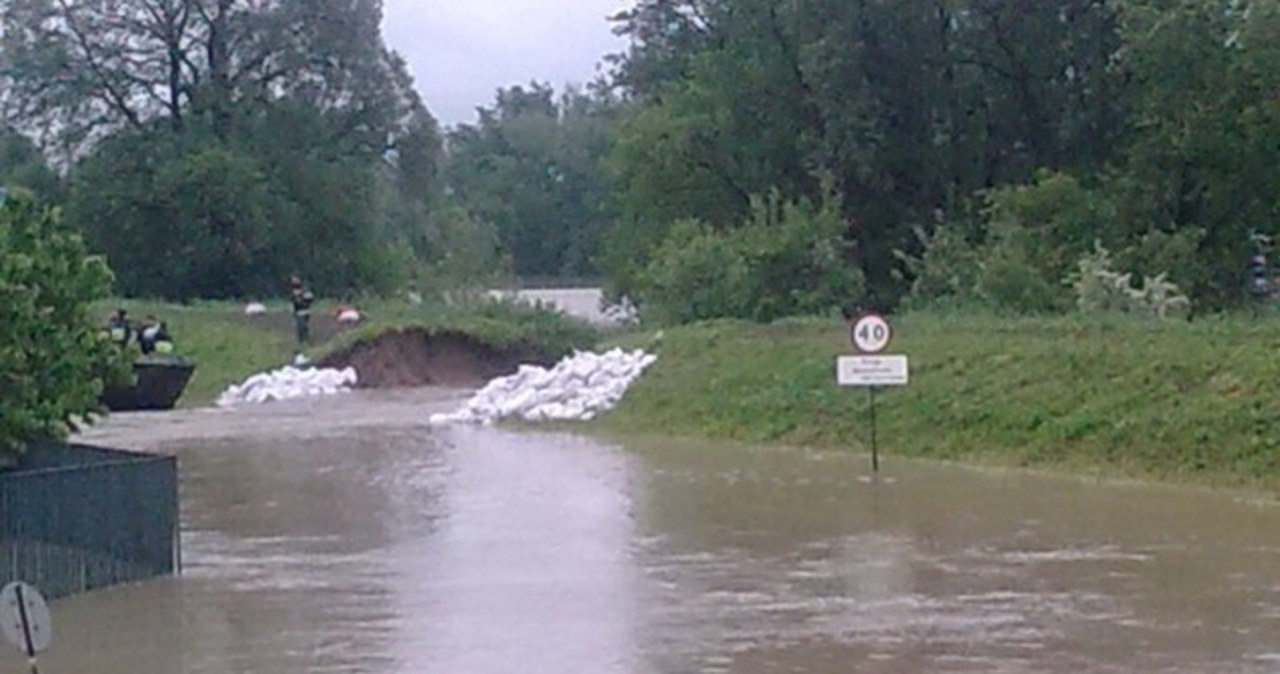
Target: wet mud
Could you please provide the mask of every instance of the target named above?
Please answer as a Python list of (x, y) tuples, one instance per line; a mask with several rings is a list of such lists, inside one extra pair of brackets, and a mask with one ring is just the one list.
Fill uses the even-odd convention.
[[(968, 672), (1275, 672), (1280, 662), (1280, 511), (1223, 493), (1140, 485), (1111, 485), (909, 462), (887, 456), (881, 476), (869, 478), (865, 456), (637, 438), (613, 442), (567, 434), (426, 426), (425, 418), (454, 404), (465, 391), (375, 391), (240, 410), (199, 410), (118, 417), (84, 439), (177, 453), (181, 465), (185, 573), (177, 577), (54, 602), (55, 643), (41, 661), (44, 672), (152, 673), (293, 672), (597, 673)], [(23, 671), (23, 658), (11, 650), (0, 656), (0, 671)]]
[(556, 360), (556, 356), (526, 347), (496, 348), (467, 335), (458, 333), (433, 333), (418, 327), (389, 331), (336, 352), (324, 358), (318, 365), (337, 368), (353, 367), (358, 372), (358, 388), (454, 387), (479, 387), (493, 378), (514, 373), (520, 364), (552, 365)]

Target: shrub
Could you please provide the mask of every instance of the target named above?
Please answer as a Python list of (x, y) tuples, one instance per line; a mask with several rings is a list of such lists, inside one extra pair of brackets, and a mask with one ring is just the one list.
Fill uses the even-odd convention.
[(1033, 184), (1003, 187), (987, 192), (985, 214), (991, 232), (999, 238), (1017, 238), (1021, 253), (1042, 279), (1052, 286), (1058, 286), (1069, 275), (1080, 256), (1088, 252), (1095, 240), (1107, 234), (1123, 232), (1115, 206), (1109, 196), (1097, 190), (1088, 189), (1073, 177), (1065, 174), (1042, 171)]
[(0, 378), (0, 452), (10, 453), (21, 450), (25, 443), (36, 439), (64, 437), (74, 416), (86, 418), (100, 410), (98, 399), (104, 375), (112, 369), (115, 350), (89, 316), (89, 303), (106, 295), (113, 279), (103, 259), (88, 255), (81, 239), (61, 225), (56, 211), (37, 206), (31, 198), (19, 196), (7, 199), (0, 208)]
[(673, 225), (639, 280), (637, 298), (643, 317), (661, 323), (682, 323), (717, 317), (739, 317), (746, 313), (749, 300), (749, 263), (730, 235), (718, 233), (703, 223), (693, 220), (683, 220)]
[(1019, 314), (1040, 314), (1061, 312), (1065, 307), (1065, 294), (1058, 283), (1035, 260), (1031, 233), (1021, 229), (1012, 229), (999, 235), (985, 253), (984, 258), (979, 264), (978, 294), (985, 302), (998, 311)]
[(1075, 292), (1077, 309), (1086, 313), (1101, 313), (1116, 312), (1160, 318), (1166, 318), (1189, 308), (1190, 302), (1175, 283), (1169, 281), (1163, 272), (1154, 276), (1144, 276), (1142, 288), (1133, 288), (1131, 273), (1120, 273), (1114, 270), (1110, 252), (1098, 241), (1093, 252), (1081, 258), (1078, 263), (1078, 270), (1072, 283)]
[(636, 301), (644, 318), (670, 324), (717, 318), (736, 318), (767, 322), (786, 316), (817, 315), (837, 310), (863, 293), (862, 273), (846, 259), (842, 237), (844, 226), (838, 206), (829, 200), (818, 208), (806, 202), (784, 202), (776, 195), (752, 200), (751, 218), (739, 228), (719, 232), (700, 222), (686, 220), (674, 224), (637, 282)]
[(972, 304), (978, 301), (978, 286), (982, 249), (970, 241), (960, 225), (947, 223), (937, 226), (931, 235), (919, 226), (913, 230), (922, 251), (917, 258), (896, 250), (895, 255), (903, 264), (912, 280), (907, 304), (914, 308), (945, 306), (955, 307)]

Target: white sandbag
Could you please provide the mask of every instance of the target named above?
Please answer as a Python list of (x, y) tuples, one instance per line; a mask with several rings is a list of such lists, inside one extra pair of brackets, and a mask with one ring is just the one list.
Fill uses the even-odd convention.
[(230, 386), (218, 397), (217, 405), (227, 407), (242, 404), (261, 404), (273, 401), (336, 395), (348, 391), (356, 385), (358, 378), (356, 371), (350, 367), (340, 370), (329, 368), (311, 368), (301, 369), (286, 365), (278, 370), (253, 375), (240, 384)]
[(549, 369), (523, 364), (514, 375), (493, 379), (452, 414), (433, 414), (428, 421), (432, 424), (476, 423), (489, 424), (502, 419), (515, 418), (531, 422), (554, 420), (589, 420), (616, 405), (630, 385), (648, 367), (656, 361), (656, 356), (638, 350), (629, 352), (616, 348), (602, 354), (591, 352), (576, 352)]

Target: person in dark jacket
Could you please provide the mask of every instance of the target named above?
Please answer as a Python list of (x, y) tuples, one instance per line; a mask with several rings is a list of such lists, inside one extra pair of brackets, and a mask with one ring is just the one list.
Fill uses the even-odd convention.
[(306, 287), (298, 276), (292, 276), (290, 280), (291, 292), (290, 290), (292, 309), (294, 318), (295, 334), (299, 347), (305, 346), (309, 341), (309, 323), (312, 305), (314, 301), (314, 294)]
[(147, 315), (139, 331), (139, 344), (144, 355), (154, 354), (171, 355), (174, 350), (174, 344), (167, 331), (167, 327), (165, 323), (157, 320), (153, 315)]
[(133, 334), (133, 330), (130, 325), (127, 318), (127, 313), (125, 309), (120, 308), (108, 319), (107, 328), (111, 341), (122, 348), (127, 346)]

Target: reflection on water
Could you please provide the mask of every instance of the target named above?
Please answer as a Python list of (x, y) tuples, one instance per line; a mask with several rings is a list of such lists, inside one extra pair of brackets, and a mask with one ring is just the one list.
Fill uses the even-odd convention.
[[(861, 457), (637, 440), (618, 446), (573, 436), (478, 429), (430, 429), (420, 423), (444, 397), (435, 392), (420, 400), (367, 394), (292, 407), (238, 411), (231, 431), (223, 414), (199, 413), (122, 420), (98, 432), (179, 453), (182, 473), (185, 575), (55, 602), (56, 642), (41, 664), (45, 672), (621, 672), (1265, 672), (1280, 668), (1280, 511), (1217, 494), (1161, 487), (1109, 486), (890, 460), (884, 478), (867, 481)], [(0, 671), (23, 671), (17, 652), (4, 653)]]

